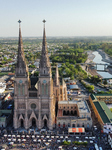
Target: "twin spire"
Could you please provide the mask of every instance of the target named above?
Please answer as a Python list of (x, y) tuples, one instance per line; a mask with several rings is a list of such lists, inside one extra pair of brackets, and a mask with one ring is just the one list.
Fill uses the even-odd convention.
[[(23, 47), (23, 45), (21, 31), (21, 20), (18, 21), (19, 25), (19, 36), (18, 47), (18, 51), (17, 62), (15, 75), (18, 76), (28, 76), (28, 68), (26, 64), (24, 52)], [(44, 72), (45, 75), (45, 71), (48, 75), (50, 71), (50, 63), (48, 55), (47, 46), (46, 40), (45, 27), (45, 22), (47, 21), (43, 20), (44, 26), (43, 33), (43, 37), (42, 50), (40, 62), (40, 72), (41, 76)]]

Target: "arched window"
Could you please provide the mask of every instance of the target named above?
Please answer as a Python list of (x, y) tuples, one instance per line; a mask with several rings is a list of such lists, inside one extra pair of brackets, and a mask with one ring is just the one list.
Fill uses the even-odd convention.
[(83, 122), (82, 127), (84, 127), (84, 123)]
[(20, 83), (20, 95), (23, 95), (23, 87)]
[(75, 127), (75, 124), (72, 124), (72, 127)]
[(74, 115), (77, 116), (77, 111), (74, 111)]
[(20, 127), (24, 127), (24, 123), (22, 118), (20, 121)]
[(42, 84), (42, 95), (44, 95), (44, 84)]
[(18, 86), (18, 95), (20, 95), (20, 83)]
[(66, 111), (64, 110), (63, 112), (63, 116), (66, 115)]
[(32, 118), (32, 127), (36, 127), (36, 122), (35, 118)]
[(48, 95), (48, 85), (46, 83), (46, 95)]
[(23, 91), (22, 92), (23, 96), (25, 92), (24, 93), (25, 88), (24, 90), (24, 84), (22, 87)]
[(69, 109), (67, 112), (67, 115), (69, 115)]
[(80, 127), (79, 123), (78, 125), (77, 123), (77, 127)]
[(71, 111), (71, 115), (73, 116), (73, 111)]

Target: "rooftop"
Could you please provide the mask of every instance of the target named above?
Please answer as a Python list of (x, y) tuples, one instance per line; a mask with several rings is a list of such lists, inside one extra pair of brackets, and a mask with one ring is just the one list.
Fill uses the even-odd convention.
[(81, 99), (76, 99), (78, 100), (66, 101), (59, 101), (58, 104), (62, 104), (69, 105), (77, 104), (78, 108), (80, 113), (85, 113), (89, 112), (89, 109), (87, 104), (86, 101), (85, 101)]
[(96, 100), (97, 99), (95, 95), (94, 94), (90, 94), (90, 96), (92, 100)]
[(74, 84), (75, 85), (70, 85), (70, 90), (74, 89), (75, 90), (79, 89), (78, 85)]
[(101, 117), (103, 122), (106, 123), (111, 123), (111, 122), (110, 118), (111, 120), (112, 118), (111, 115), (112, 117), (112, 112), (110, 115), (110, 112), (108, 111), (110, 111), (108, 107), (106, 106), (105, 102), (93, 101), (95, 102), (93, 102), (100, 116)]
[(112, 96), (112, 94), (107, 94), (103, 93), (105, 94), (95, 94), (95, 96)]

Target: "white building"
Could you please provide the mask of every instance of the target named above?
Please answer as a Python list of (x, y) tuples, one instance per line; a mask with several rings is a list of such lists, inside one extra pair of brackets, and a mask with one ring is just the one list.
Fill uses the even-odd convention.
[(109, 134), (108, 137), (108, 142), (112, 149), (112, 134)]
[(112, 123), (106, 123), (105, 125), (104, 123), (103, 132), (109, 134), (107, 133), (112, 133)]
[(2, 82), (0, 82), (0, 93), (3, 93), (5, 91), (6, 87), (6, 83)]

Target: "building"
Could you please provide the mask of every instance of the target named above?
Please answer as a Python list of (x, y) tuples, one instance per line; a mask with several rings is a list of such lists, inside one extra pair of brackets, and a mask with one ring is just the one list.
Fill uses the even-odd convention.
[(7, 125), (11, 123), (12, 115), (12, 110), (0, 110), (0, 127), (6, 127)]
[(6, 82), (4, 78), (4, 75), (1, 79), (0, 77), (0, 94), (1, 94), (5, 91), (6, 87)]
[(109, 133), (108, 136), (108, 142), (112, 149), (112, 133)]
[(51, 66), (48, 55), (46, 39), (45, 28), (45, 21), (44, 19), (43, 39), (41, 56), (39, 66), (39, 76), (37, 77), (31, 76), (30, 78), (29, 75), (28, 68), (25, 59), (22, 40), (20, 23), (22, 22), (20, 20), (19, 23), (19, 35), (18, 50), (18, 54), (16, 68), (15, 72), (14, 99), (14, 110), (13, 125), (15, 129), (19, 128), (20, 127), (24, 127), (27, 129), (32, 126), (36, 127), (40, 129), (44, 127), (48, 127), (51, 131), (55, 126), (56, 122), (55, 123), (56, 118), (56, 114), (58, 106), (58, 101), (63, 100), (67, 100), (67, 92), (66, 85), (63, 79), (61, 80), (59, 79), (58, 68), (57, 66), (56, 69), (56, 73), (54, 81), (53, 82), (51, 70)]
[(112, 114), (110, 110), (107, 106), (105, 102), (103, 101), (98, 101), (95, 95), (94, 94), (90, 94), (92, 95), (89, 95), (89, 101), (95, 114), (96, 118), (97, 118), (99, 123), (100, 123), (102, 130), (104, 128), (104, 124), (108, 123), (112, 123)]
[(96, 97), (98, 101), (104, 101), (106, 103), (112, 103), (112, 94), (95, 94)]
[(104, 123), (103, 132), (109, 134), (107, 133), (112, 133), (112, 123), (106, 123), (105, 125)]
[(80, 127), (91, 128), (92, 126), (91, 112), (86, 101), (79, 99), (78, 100), (66, 101), (59, 101), (58, 104), (58, 108), (57, 123), (58, 127)]
[(0, 92), (1, 94), (5, 91), (6, 87), (6, 83), (2, 82), (0, 82)]

